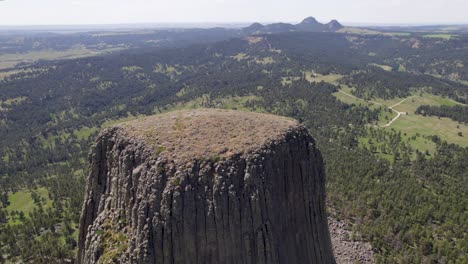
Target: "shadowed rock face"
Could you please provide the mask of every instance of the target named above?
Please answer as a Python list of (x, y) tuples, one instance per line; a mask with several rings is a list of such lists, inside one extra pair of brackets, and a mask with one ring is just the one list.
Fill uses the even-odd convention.
[(324, 179), (322, 158), (307, 130), (290, 119), (270, 115), (218, 110), (191, 110), (154, 116), (125, 123), (103, 131), (100, 135), (90, 155), (91, 166), (80, 224), (78, 263), (94, 263), (115, 261), (125, 263), (334, 263), (324, 204)]

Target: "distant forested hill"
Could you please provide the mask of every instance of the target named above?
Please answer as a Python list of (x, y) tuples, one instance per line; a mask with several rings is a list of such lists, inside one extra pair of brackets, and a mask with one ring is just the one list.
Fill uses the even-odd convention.
[[(416, 35), (371, 35), (336, 33), (295, 32), (236, 37), (226, 30), (214, 29), (210, 31), (192, 31), (178, 34), (177, 42), (205, 37), (205, 42), (173, 48), (145, 46), (100, 56), (56, 61), (43, 61), (1, 72), (0, 95), (0, 257), (12, 261), (26, 260), (46, 264), (49, 260), (66, 261), (73, 259), (76, 245), (76, 228), (82, 199), (89, 147), (99, 130), (120, 121), (182, 108), (212, 107), (264, 112), (293, 117), (304, 123), (317, 140), (324, 155), (327, 173), (327, 193), (331, 214), (350, 223), (354, 239), (369, 240), (376, 251), (377, 261), (383, 263), (417, 263), (421, 262), (462, 263), (467, 261), (467, 205), (468, 149), (461, 144), (449, 144), (436, 135), (407, 134), (391, 127), (386, 129), (374, 125), (391, 115), (391, 110), (382, 105), (349, 103), (338, 100), (336, 95), (346, 86), (357, 100), (389, 100), (416, 94), (429, 94), (435, 98), (466, 102), (468, 88), (463, 81), (468, 79), (466, 69), (467, 57), (468, 37), (462, 36), (447, 41)], [(147, 37), (136, 34), (120, 38), (124, 43), (145, 42)]]

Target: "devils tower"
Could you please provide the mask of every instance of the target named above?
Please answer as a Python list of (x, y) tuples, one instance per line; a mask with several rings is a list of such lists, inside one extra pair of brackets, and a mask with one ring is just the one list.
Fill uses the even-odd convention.
[(80, 223), (78, 263), (205, 263), (209, 264), (222, 263), (334, 263), (324, 204), (325, 195), (323, 161), (314, 141), (305, 128), (292, 119), (264, 114), (234, 111), (205, 109), (173, 112), (139, 119), (102, 130), (90, 152), (90, 171)]

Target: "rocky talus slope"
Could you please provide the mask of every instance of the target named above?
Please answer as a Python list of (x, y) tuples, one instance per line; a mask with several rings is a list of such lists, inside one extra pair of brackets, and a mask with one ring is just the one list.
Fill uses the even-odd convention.
[(370, 264), (375, 263), (373, 255), (373, 250), (371, 244), (367, 242), (352, 238), (352, 232), (348, 230), (349, 228), (344, 221), (340, 221), (332, 217), (329, 217), (328, 220), (334, 254), (337, 264)]
[(188, 110), (157, 115), (124, 123), (102, 131), (91, 151), (90, 158), (91, 165), (80, 223), (78, 259), (79, 263), (236, 263), (335, 263), (325, 212), (324, 176), (322, 158), (307, 130), (291, 119), (269, 115), (225, 110)]

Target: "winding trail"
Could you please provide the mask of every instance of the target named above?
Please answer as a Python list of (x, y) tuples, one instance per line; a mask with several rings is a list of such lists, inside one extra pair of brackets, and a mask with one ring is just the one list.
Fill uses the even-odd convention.
[(357, 100), (368, 102), (370, 102), (376, 104), (381, 105), (385, 107), (387, 107), (387, 106), (377, 102), (372, 101), (368, 101), (361, 98), (359, 98), (348, 93), (341, 91), (340, 89), (339, 92), (353, 98)]
[(388, 122), (386, 125), (380, 127), (387, 127), (389, 126), (401, 116), (401, 113), (391, 108), (390, 109), (396, 113), (397, 113), (397, 116)]
[(406, 98), (396, 104), (392, 106), (388, 107), (390, 109), (396, 113), (397, 113), (397, 116), (394, 118), (387, 124), (381, 127), (387, 127), (389, 126), (401, 116), (401, 114), (406, 114), (406, 112), (400, 112), (395, 110), (394, 107), (398, 106), (399, 105), (405, 101), (409, 99), (413, 98), (416, 96), (413, 96)]
[(339, 92), (353, 98), (357, 100), (359, 100), (372, 103), (383, 106), (390, 109), (397, 114), (397, 116), (391, 120), (385, 125), (381, 126), (382, 127), (388, 127), (399, 118), (402, 114), (406, 114), (406, 112), (400, 112), (395, 110), (394, 108), (402, 103), (407, 100), (416, 97), (414, 96), (413, 96), (406, 98), (399, 102), (389, 107), (388, 106), (377, 102), (371, 101), (367, 101), (363, 99), (357, 97), (343, 91), (339, 90)]
[(394, 105), (388, 108), (392, 108), (395, 107), (399, 105), (405, 101), (412, 98), (416, 97), (417, 96), (413, 96), (406, 98)]

